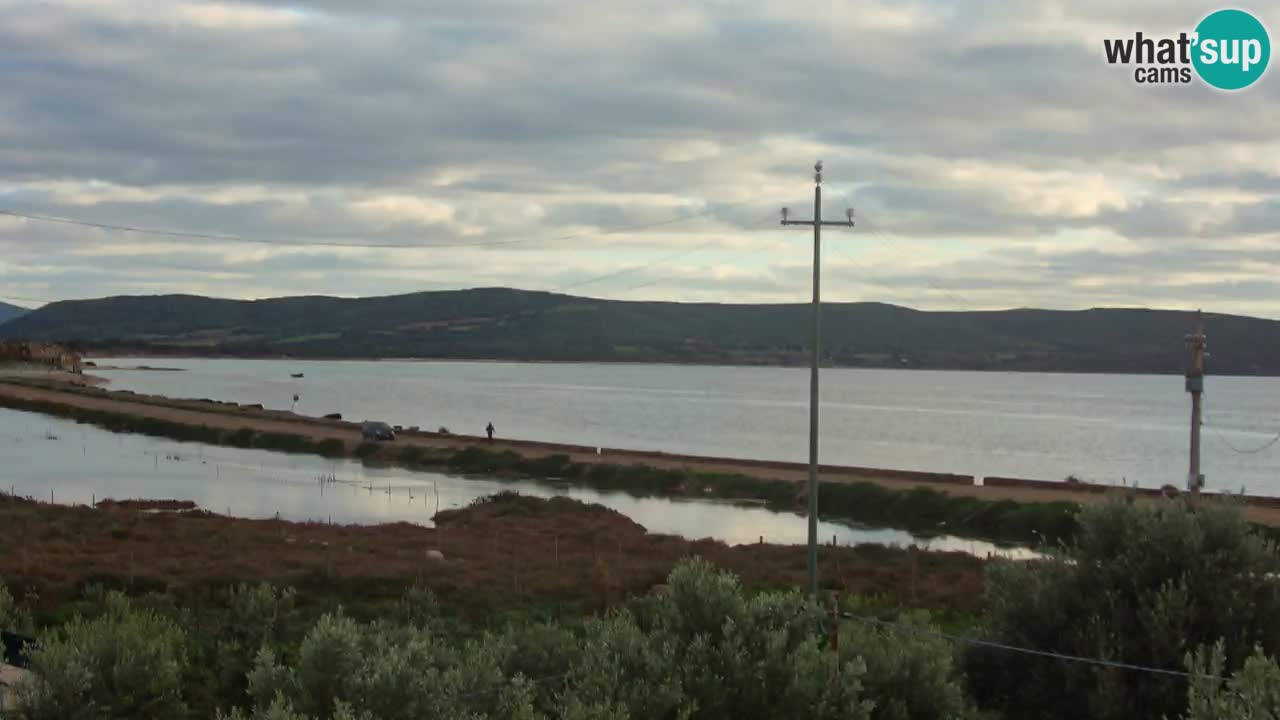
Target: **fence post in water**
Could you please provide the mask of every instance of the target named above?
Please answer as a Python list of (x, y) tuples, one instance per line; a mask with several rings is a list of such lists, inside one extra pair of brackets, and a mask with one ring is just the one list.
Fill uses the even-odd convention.
[(554, 566), (558, 571), (560, 563), (559, 559), (558, 540), (558, 535), (553, 537), (553, 544)]

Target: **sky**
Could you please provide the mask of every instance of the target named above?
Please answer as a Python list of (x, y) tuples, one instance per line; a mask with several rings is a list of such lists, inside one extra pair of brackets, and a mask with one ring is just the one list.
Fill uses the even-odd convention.
[[(1139, 85), (1128, 68), (1106, 65), (1103, 39), (1186, 32), (1218, 5), (1162, 0), (1102, 1), (654, 0), (354, 0), (206, 2), (195, 0), (0, 0), (0, 211), (202, 236), (146, 234), (0, 215), (0, 300), (31, 307), (58, 299), (179, 292), (238, 298), (309, 294), (358, 296), (503, 285), (619, 299), (733, 302), (803, 302), (809, 298), (813, 232), (779, 225), (779, 207), (811, 217), (814, 161), (825, 162), (824, 217), (839, 220), (853, 207), (856, 227), (823, 230), (823, 299), (888, 302), (933, 310), (1131, 306), (1195, 309), (1280, 318), (1280, 70), (1273, 68), (1248, 90), (1226, 94), (1201, 84)], [(1273, 4), (1249, 8), (1278, 36), (1280, 15)]]

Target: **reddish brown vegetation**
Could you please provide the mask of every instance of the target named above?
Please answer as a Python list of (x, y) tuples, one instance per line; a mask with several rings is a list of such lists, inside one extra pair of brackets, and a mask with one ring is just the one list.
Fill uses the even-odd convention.
[(116, 500), (108, 498), (97, 502), (96, 507), (102, 510), (140, 510), (163, 511), (173, 511), (194, 510), (197, 506), (195, 502), (188, 500), (164, 499), (136, 499)]
[[(649, 534), (641, 526), (610, 510), (565, 499), (505, 498), (442, 514), (440, 530), (402, 523), (371, 526), (339, 526), (228, 518), (203, 512), (151, 513), (119, 508), (107, 513), (85, 507), (54, 506), (0, 496), (0, 575), (13, 592), (50, 609), (95, 582), (128, 589), (169, 591), (178, 595), (239, 582), (267, 581), (308, 592), (353, 599), (393, 597), (415, 582), (430, 588), (445, 602), (476, 613), (547, 603), (594, 611), (661, 583), (677, 559), (697, 554), (739, 574), (750, 588), (801, 586), (805, 578), (804, 547), (765, 545), (729, 547), (721, 543)], [(982, 602), (981, 561), (962, 554), (927, 553), (867, 546), (821, 550), (822, 576), (852, 594), (879, 595), (902, 605), (973, 610)], [(429, 559), (427, 551), (442, 550), (444, 560)]]

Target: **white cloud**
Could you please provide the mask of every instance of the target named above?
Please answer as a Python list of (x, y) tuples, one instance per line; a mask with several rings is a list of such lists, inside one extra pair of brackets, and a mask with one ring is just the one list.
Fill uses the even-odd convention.
[[(487, 284), (547, 288), (640, 267), (578, 288), (591, 295), (660, 299), (803, 300), (808, 288), (806, 235), (776, 226), (779, 206), (809, 216), (811, 163), (826, 160), (828, 217), (853, 204), (866, 223), (829, 241), (830, 296), (955, 308), (1166, 303), (1279, 315), (1280, 209), (1280, 82), (1271, 74), (1249, 92), (1227, 95), (1196, 87), (1143, 87), (1101, 59), (1102, 38), (1183, 30), (1204, 14), (1195, 2), (1061, 2), (823, 0), (803, 6), (786, 0), (530, 2), (507, 0), (238, 1), (0, 0), (0, 209), (123, 225), (237, 236), (286, 246), (157, 237), (0, 217), (1, 292), (65, 296), (152, 291), (210, 292), (238, 296), (325, 292), (368, 294)], [(334, 243), (439, 246), (410, 249), (334, 248)]]
[(441, 224), (451, 221), (454, 216), (454, 210), (450, 205), (433, 199), (401, 195), (385, 195), (365, 199), (354, 202), (350, 206), (353, 212), (376, 227), (387, 227), (400, 224), (414, 224), (426, 226)]

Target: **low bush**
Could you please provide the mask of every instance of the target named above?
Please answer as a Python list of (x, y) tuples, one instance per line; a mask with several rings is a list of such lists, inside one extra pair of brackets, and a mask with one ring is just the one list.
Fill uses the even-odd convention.
[(254, 434), (252, 448), (281, 451), (291, 453), (315, 453), (318, 445), (305, 436), (292, 433), (282, 433), (267, 432)]
[[(997, 641), (1011, 645), (1162, 669), (1182, 669), (1186, 652), (1223, 642), (1221, 668), (1229, 672), (1240, 669), (1256, 647), (1271, 655), (1280, 651), (1280, 585), (1273, 579), (1280, 569), (1276, 546), (1254, 531), (1232, 503), (1207, 501), (1194, 510), (1176, 499), (1149, 503), (1115, 500), (1079, 511), (1079, 529), (1056, 557), (1035, 563), (994, 563), (988, 570), (988, 633)], [(1174, 717), (1185, 705), (1185, 679), (1162, 674), (1115, 670), (978, 648), (969, 654), (969, 677), (980, 698), (1012, 717), (1117, 719)]]
[(223, 439), (223, 443), (231, 446), (243, 448), (250, 448), (254, 446), (254, 439), (255, 433), (251, 428), (245, 427), (229, 433)]
[(183, 680), (185, 668), (184, 634), (173, 622), (150, 610), (135, 608), (125, 596), (113, 592), (107, 596), (107, 610), (95, 619), (76, 618), (53, 633), (45, 635), (31, 654), (32, 681), (19, 686), (19, 717), (23, 720), (74, 720), (94, 718), (136, 718), (140, 720), (165, 720), (186, 715)]
[(344, 456), (346, 452), (346, 448), (345, 444), (342, 440), (335, 438), (327, 438), (316, 444), (316, 452), (324, 456), (334, 458)]

